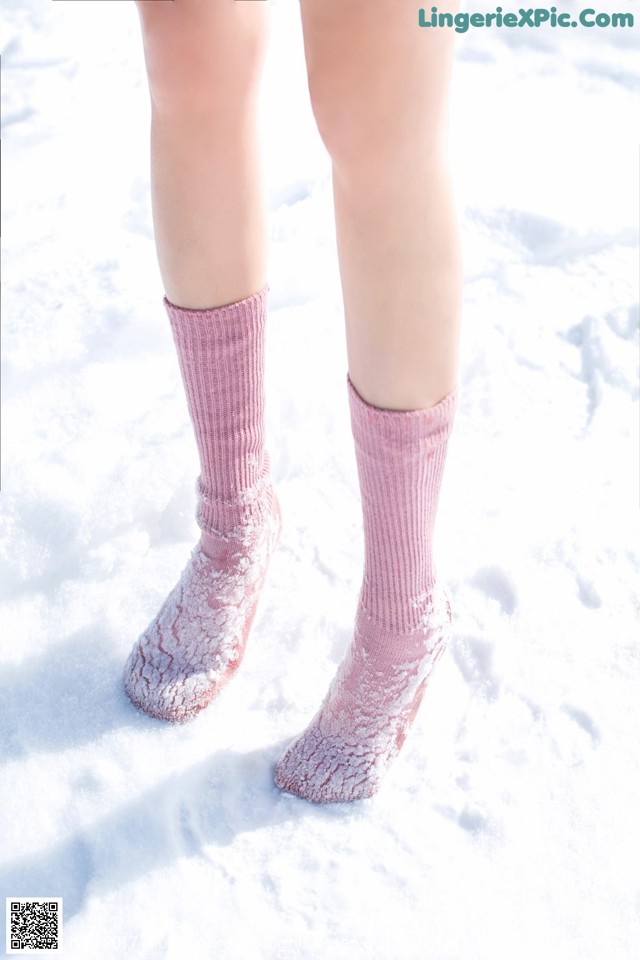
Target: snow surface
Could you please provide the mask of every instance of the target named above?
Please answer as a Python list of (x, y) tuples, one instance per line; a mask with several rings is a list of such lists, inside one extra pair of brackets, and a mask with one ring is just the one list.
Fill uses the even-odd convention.
[[(191, 725), (177, 728), (143, 716), (125, 699), (120, 674), (130, 647), (175, 581), (197, 536), (194, 489), (197, 459), (162, 297), (151, 226), (148, 168), (148, 101), (137, 15), (132, 3), (4, 0), (0, 12), (3, 94), (3, 207), (2, 626), (0, 698), (0, 897), (63, 896), (65, 957), (75, 958), (263, 958), (411, 960), (632, 960), (640, 951), (640, 758), (639, 754), (637, 257), (639, 34), (635, 30), (476, 30), (457, 37), (452, 142), (463, 225), (466, 278), (460, 405), (450, 449), (437, 532), (438, 564), (454, 598), (455, 634), (408, 740), (379, 795), (360, 804), (319, 807), (280, 793), (271, 780), (275, 759), (313, 715), (350, 640), (362, 559), (361, 524), (345, 382), (346, 365), (328, 158), (312, 125), (297, 2), (273, 0), (274, 27), (262, 98), (272, 240), (268, 342), (268, 437), (285, 524), (242, 669), (221, 697)], [(638, 11), (628, 0), (604, 1), (596, 9)]]

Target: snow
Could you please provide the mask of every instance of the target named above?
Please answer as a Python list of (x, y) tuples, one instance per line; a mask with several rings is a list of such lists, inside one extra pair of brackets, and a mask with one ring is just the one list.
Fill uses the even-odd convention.
[[(4, 0), (0, 14), (3, 93), (3, 348), (0, 738), (0, 904), (5, 897), (63, 897), (65, 958), (181, 959), (190, 957), (413, 960), (534, 960), (632, 960), (640, 943), (640, 808), (638, 594), (638, 428), (637, 151), (638, 30), (471, 30), (457, 39), (451, 138), (464, 240), (465, 302), (458, 416), (450, 445), (437, 531), (437, 562), (454, 600), (454, 640), (438, 667), (409, 738), (377, 797), (357, 804), (319, 807), (280, 793), (271, 780), (275, 759), (315, 713), (350, 639), (362, 561), (361, 522), (346, 392), (346, 362), (328, 161), (310, 115), (297, 3), (272, 0), (274, 25), (261, 102), (271, 219), (270, 315), (267, 339), (268, 441), (285, 523), (242, 668), (217, 701), (189, 726), (175, 727), (149, 719), (130, 706), (120, 678), (129, 649), (175, 582), (197, 537), (194, 486), (198, 466), (155, 261), (148, 184), (148, 101), (137, 15), (131, 3)], [(602, 0), (597, 10), (632, 10), (629, 0)]]

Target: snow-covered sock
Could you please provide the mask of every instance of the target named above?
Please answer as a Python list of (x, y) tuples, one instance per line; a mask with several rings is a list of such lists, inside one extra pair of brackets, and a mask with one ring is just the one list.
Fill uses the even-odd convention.
[(200, 459), (197, 519), (202, 534), (180, 578), (157, 615), (134, 645), (125, 668), (125, 688), (131, 700), (149, 715), (176, 722), (188, 720), (209, 704), (240, 665), (272, 552), (278, 540), (281, 525), (279, 505), (271, 483), (269, 457), (264, 445), (264, 348), (268, 286), (256, 294), (231, 305), (208, 309), (184, 309), (164, 300), (172, 328)]
[(436, 579), (432, 556), (432, 538), (447, 445), (456, 406), (455, 390), (431, 408), (411, 411), (383, 410), (363, 401), (348, 377), (349, 400), (364, 519), (365, 563), (353, 639), (321, 706), (306, 730), (293, 741), (276, 765), (275, 782), (281, 789), (316, 803), (351, 801), (374, 795), (388, 767), (399, 752), (420, 705), (433, 666), (444, 651), (449, 638), (451, 613), (448, 596)]

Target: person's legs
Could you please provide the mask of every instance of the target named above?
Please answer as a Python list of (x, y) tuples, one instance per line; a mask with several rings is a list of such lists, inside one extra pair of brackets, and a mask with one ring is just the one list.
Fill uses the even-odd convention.
[(264, 443), (264, 345), (266, 314), (266, 217), (258, 164), (256, 104), (267, 31), (267, 4), (238, 3), (233, 0), (176, 0), (170, 3), (138, 0), (152, 107), (151, 152), (153, 213), (158, 257), (166, 295), (164, 303), (169, 316), (200, 458), (198, 521), (203, 535), (178, 583), (132, 650), (125, 669), (125, 687), (132, 701), (148, 713), (172, 721), (188, 720), (206, 706), (230, 678), (241, 661), (269, 560), (279, 536), (280, 517)]
[(151, 124), (151, 183), (155, 238), (160, 269), (167, 297), (172, 303), (189, 308), (208, 308), (241, 300), (263, 287), (266, 279), (267, 243), (266, 208), (261, 179), (260, 150), (256, 115), (260, 80), (268, 40), (270, 8), (269, 2), (251, 3), (228, 0), (136, 0), (141, 24), (152, 111)]
[(445, 29), (420, 30), (415, 5), (409, 0), (301, 0), (310, 93), (319, 130), (332, 159), (338, 250), (344, 301), (349, 371), (348, 392), (362, 499), (365, 541), (365, 567), (352, 644), (318, 713), (305, 731), (291, 745), (276, 766), (275, 781), (281, 788), (316, 802), (353, 800), (372, 795), (402, 744), (417, 711), (433, 665), (445, 648), (451, 615), (447, 597), (436, 580), (432, 554), (432, 537), (448, 439), (455, 411), (461, 287), (459, 239), (447, 157), (448, 96), (453, 52), (453, 32)]
[[(409, 0), (300, 0), (311, 97), (319, 130), (332, 159), (338, 251), (343, 290), (350, 378), (365, 401), (387, 409), (419, 409), (434, 404), (452, 390), (456, 382), (461, 280), (458, 228), (454, 208), (447, 152), (448, 98), (454, 39), (452, 29), (419, 29), (416, 4)], [(440, 12), (457, 9), (457, 2), (439, 4)]]

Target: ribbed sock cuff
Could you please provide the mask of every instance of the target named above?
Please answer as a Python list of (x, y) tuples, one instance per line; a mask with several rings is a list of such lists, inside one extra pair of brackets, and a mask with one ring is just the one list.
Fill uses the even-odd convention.
[(226, 533), (256, 520), (256, 512), (268, 508), (264, 502), (269, 482), (269, 459), (264, 448), (264, 365), (266, 312), (268, 287), (266, 284), (259, 292), (236, 303), (208, 309), (193, 309), (176, 306), (164, 296), (164, 304), (169, 316), (200, 459), (200, 475), (197, 485), (199, 501), (197, 519), (201, 528), (212, 533)]
[(454, 389), (433, 407), (409, 411), (381, 408), (370, 404), (361, 397), (347, 373), (347, 381), (353, 434), (355, 442), (365, 449), (369, 449), (373, 441), (374, 449), (379, 450), (381, 446), (390, 450), (403, 447), (408, 443), (416, 443), (422, 441), (424, 451), (437, 447), (448, 439), (452, 428), (457, 402), (458, 390)]
[(392, 630), (407, 631), (419, 626), (431, 601), (435, 579), (432, 551), (433, 533), (448, 440), (452, 428), (457, 399), (457, 390), (452, 391), (433, 407), (410, 411), (389, 410), (372, 406), (361, 397), (348, 376), (349, 401), (362, 503), (365, 545), (364, 577), (360, 598), (360, 608), (371, 620)]

